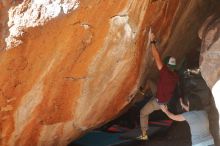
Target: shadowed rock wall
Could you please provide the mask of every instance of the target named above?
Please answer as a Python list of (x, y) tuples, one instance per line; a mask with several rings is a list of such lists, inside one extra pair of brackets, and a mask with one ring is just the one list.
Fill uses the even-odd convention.
[(0, 145), (6, 146), (23, 145), (21, 146), (38, 145), (44, 145), (48, 146), (57, 145), (66, 145), (72, 140), (77, 138), (89, 130), (105, 123), (114, 118), (123, 111), (134, 97), (138, 87), (150, 78), (155, 78), (156, 76), (153, 62), (149, 48), (149, 42), (147, 37), (150, 26), (160, 40), (160, 50), (163, 55), (170, 54), (175, 56), (180, 60), (192, 49), (199, 47), (199, 43), (197, 33), (198, 29), (209, 15), (215, 5), (214, 1), (189, 0), (185, 1), (177, 0), (156, 0), (152, 1), (146, 0), (125, 0), (121, 1), (111, 0), (77, 0), (55, 1), (47, 0), (43, 1), (23, 0), (10, 1), (4, 0), (0, 2), (0, 46), (1, 50), (0, 57), (0, 121)]
[(200, 37), (202, 41), (200, 57), (200, 67), (202, 74), (203, 78), (205, 79), (207, 84), (212, 91), (218, 111), (220, 112), (220, 98), (219, 100), (220, 94), (220, 14), (217, 10), (217, 12), (206, 19), (199, 32), (199, 37)]

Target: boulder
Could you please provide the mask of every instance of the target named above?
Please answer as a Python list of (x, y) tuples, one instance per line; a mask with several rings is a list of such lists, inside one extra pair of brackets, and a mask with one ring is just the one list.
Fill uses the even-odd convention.
[(176, 56), (180, 61), (190, 49), (197, 47), (199, 41), (196, 33), (203, 22), (213, 9), (215, 0), (204, 1), (198, 0), (151, 0), (125, 0), (121, 1), (111, 0), (36, 0), (1, 0), (0, 5), (0, 72), (0, 146), (11, 146), (20, 145), (24, 146), (37, 145), (41, 146), (66, 145), (71, 141), (78, 138), (87, 132), (115, 118), (123, 112), (133, 100), (139, 86), (145, 84), (149, 78), (154, 78), (156, 74), (154, 64), (149, 47), (148, 32), (151, 27), (159, 39), (160, 52), (163, 56), (168, 54)]
[(144, 27), (143, 22), (148, 3), (147, 0), (132, 1), (128, 0), (120, 1), (111, 0), (109, 1), (91, 0), (81, 1), (77, 0), (55, 1), (48, 0), (44, 1), (37, 1), (26, 0), (16, 3), (18, 1), (1, 1), (1, 21), (3, 24), (0, 29), (3, 34), (1, 34), (1, 43), (0, 64), (1, 68), (0, 83), (0, 121), (0, 145), (5, 146), (11, 146), (20, 145), (24, 146), (37, 145), (44, 145), (48, 146), (59, 145), (63, 146), (90, 130), (99, 126), (109, 121), (117, 116), (130, 102), (139, 85), (142, 70), (140, 65), (143, 61), (144, 51), (142, 46), (145, 35), (143, 32)]

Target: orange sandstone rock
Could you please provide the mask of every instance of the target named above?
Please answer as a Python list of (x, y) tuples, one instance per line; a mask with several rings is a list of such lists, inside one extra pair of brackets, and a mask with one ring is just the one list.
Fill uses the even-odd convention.
[[(197, 31), (200, 24), (206, 16), (206, 13), (210, 10), (205, 7), (212, 1), (201, 1), (189, 0), (185, 1), (173, 0), (164, 1), (158, 0), (151, 1), (147, 0), (125, 0), (121, 1), (111, 0), (66, 0), (62, 1), (42, 0), (20, 0), (10, 1), (4, 0), (0, 2), (0, 48), (1, 46), (0, 59), (0, 145), (5, 146), (12, 146), (17, 145), (24, 146), (37, 145), (41, 146), (66, 145), (71, 141), (86, 133), (87, 131), (103, 124), (116, 117), (129, 104), (140, 85), (144, 84), (145, 80), (155, 75), (155, 73), (152, 68), (154, 66), (149, 48), (149, 42), (147, 36), (150, 26), (161, 40), (160, 41), (161, 53), (165, 54), (170, 53), (175, 55), (180, 59), (187, 51), (189, 45), (193, 43), (193, 39), (189, 39), (189, 35), (194, 38), (198, 35), (191, 32)], [(201, 18), (200, 16), (188, 17), (195, 12), (203, 14)], [(199, 24), (190, 26), (196, 22)], [(198, 3), (201, 8), (198, 8)]]
[[(146, 0), (134, 2), (128, 1), (75, 1), (74, 7), (66, 12), (64, 10), (65, 6), (61, 3), (52, 3), (45, 1), (43, 6), (38, 0), (37, 2), (26, 0), (10, 8), (9, 12), (9, 30), (1, 39), (6, 39), (6, 43), (0, 46), (5, 48), (0, 55), (1, 60), (0, 63), (1, 68), (0, 85), (1, 128), (0, 145), (20, 145), (24, 146), (35, 145), (66, 145), (72, 140), (78, 137), (84, 133), (89, 129), (94, 128), (114, 118), (132, 99), (132, 95), (136, 90), (140, 80), (140, 65), (142, 61), (143, 51), (139, 44), (135, 44), (139, 39), (144, 37), (140, 30), (141, 30), (147, 4)], [(45, 5), (52, 7), (49, 12), (45, 7)], [(130, 15), (135, 13), (136, 18), (132, 19)], [(0, 30), (7, 29), (3, 25)], [(53, 12), (54, 7), (57, 11)]]

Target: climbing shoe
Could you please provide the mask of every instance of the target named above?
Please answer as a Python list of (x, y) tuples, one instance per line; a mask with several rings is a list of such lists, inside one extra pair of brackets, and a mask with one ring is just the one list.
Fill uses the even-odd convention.
[(136, 138), (138, 140), (144, 141), (148, 140), (148, 136), (146, 135), (142, 136), (144, 135), (141, 135)]

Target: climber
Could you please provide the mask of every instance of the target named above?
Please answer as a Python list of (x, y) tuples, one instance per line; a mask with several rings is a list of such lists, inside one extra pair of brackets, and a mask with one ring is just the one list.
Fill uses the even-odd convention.
[(208, 116), (206, 112), (202, 107), (203, 107), (199, 97), (193, 96), (195, 97), (191, 97), (186, 100), (187, 102), (186, 104), (184, 103), (182, 98), (180, 98), (180, 103), (182, 107), (186, 112), (181, 114), (175, 115), (168, 110), (167, 106), (163, 105), (161, 107), (162, 111), (170, 118), (173, 120), (178, 121), (187, 121), (190, 127), (191, 135), (192, 146), (204, 146), (213, 145), (214, 143), (213, 137), (211, 135), (209, 128), (209, 123)]
[(147, 132), (148, 128), (148, 120), (149, 114), (156, 110), (160, 110), (162, 105), (167, 105), (173, 96), (174, 92), (175, 89), (179, 79), (179, 77), (175, 71), (176, 63), (176, 62), (175, 58), (170, 56), (166, 57), (164, 63), (163, 63), (160, 55), (157, 49), (156, 44), (155, 36), (154, 34), (150, 32), (149, 35), (150, 42), (151, 46), (152, 54), (155, 60), (157, 68), (159, 71), (159, 81), (156, 88), (156, 97), (151, 99), (148, 103), (146, 103), (140, 112), (140, 122), (141, 130), (142, 134), (136, 138), (139, 140), (147, 140), (148, 138)]

